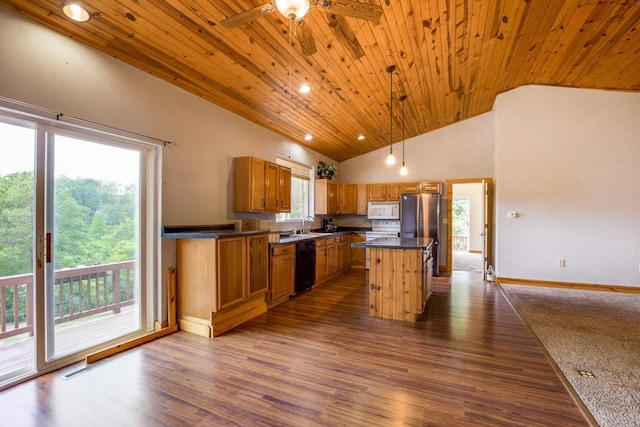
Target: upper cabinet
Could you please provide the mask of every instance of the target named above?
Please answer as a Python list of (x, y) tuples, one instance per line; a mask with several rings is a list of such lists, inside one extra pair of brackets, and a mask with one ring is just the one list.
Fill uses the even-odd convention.
[(348, 184), (338, 183), (337, 212), (339, 214), (357, 214), (357, 184)]
[(368, 201), (399, 201), (400, 197), (400, 185), (396, 183), (391, 184), (368, 184)]
[(279, 195), (280, 205), (279, 212), (291, 212), (291, 178), (292, 174), (291, 169), (283, 166), (279, 166)]
[(238, 212), (290, 212), (290, 188), (291, 169), (253, 157), (244, 157), (234, 158), (233, 165), (233, 211)]
[(320, 214), (329, 215), (338, 213), (338, 184), (328, 179), (317, 179), (315, 182), (315, 214), (318, 215)]

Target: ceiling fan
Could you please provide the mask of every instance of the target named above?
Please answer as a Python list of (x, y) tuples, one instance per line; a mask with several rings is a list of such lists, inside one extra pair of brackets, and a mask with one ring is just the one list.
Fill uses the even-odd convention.
[[(250, 9), (222, 20), (220, 24), (226, 28), (233, 28), (252, 21), (262, 16), (267, 15), (277, 10), (285, 17), (296, 24), (296, 37), (304, 55), (313, 55), (316, 51), (315, 41), (310, 27), (304, 23), (304, 16), (315, 7), (325, 12), (332, 14), (335, 22), (331, 27), (339, 35), (337, 39), (344, 43), (350, 44), (347, 48), (355, 60), (363, 55), (362, 51), (344, 17), (349, 17), (367, 20), (378, 23), (383, 11), (381, 6), (375, 4), (363, 3), (353, 0), (271, 0), (267, 4)], [(353, 46), (354, 40), (357, 46)]]

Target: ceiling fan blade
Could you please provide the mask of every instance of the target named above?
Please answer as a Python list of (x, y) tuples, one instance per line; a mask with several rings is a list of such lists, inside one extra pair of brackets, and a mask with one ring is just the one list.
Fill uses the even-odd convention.
[(303, 19), (301, 19), (296, 22), (296, 37), (304, 55), (308, 56), (313, 55), (317, 51), (312, 31), (310, 27), (305, 23)]
[(221, 25), (226, 28), (233, 28), (238, 26), (242, 24), (250, 22), (264, 15), (270, 14), (275, 10), (274, 6), (270, 3), (261, 6), (255, 7), (251, 9), (232, 16), (220, 21)]
[(372, 21), (377, 23), (382, 15), (383, 11), (382, 7), (376, 4), (364, 3), (353, 0), (319, 0), (317, 6), (326, 12), (342, 15), (354, 18)]
[(363, 49), (349, 25), (345, 17), (337, 14), (332, 14), (329, 18), (329, 25), (335, 34), (337, 39), (343, 46), (354, 60), (361, 58), (365, 54)]

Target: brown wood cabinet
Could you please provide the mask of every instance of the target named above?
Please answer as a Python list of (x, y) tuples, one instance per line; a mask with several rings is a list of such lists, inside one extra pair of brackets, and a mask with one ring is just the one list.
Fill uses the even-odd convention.
[(265, 294), (268, 288), (267, 272), (268, 237), (266, 233), (252, 236), (240, 236), (212, 239), (203, 238), (187, 239), (178, 239), (176, 243), (178, 322), (181, 329), (207, 336), (216, 336), (266, 311)]
[(315, 283), (316, 285), (326, 280), (327, 270), (327, 250), (326, 246), (327, 242), (327, 239), (316, 239), (316, 277)]
[(332, 180), (324, 179), (315, 179), (315, 215), (329, 215), (338, 213), (338, 184)]
[[(364, 269), (365, 267), (365, 248), (351, 248), (351, 268)], [(365, 241), (365, 233), (356, 233), (352, 235), (352, 243), (356, 243)]]
[(326, 244), (326, 255), (327, 259), (326, 266), (326, 274), (327, 278), (331, 277), (336, 273), (338, 265), (338, 252), (336, 244), (336, 237), (332, 237), (327, 239)]
[(400, 197), (400, 185), (396, 183), (389, 183), (387, 184), (368, 184), (368, 201), (399, 201)]
[(350, 234), (340, 236), (336, 240), (340, 242), (338, 248), (339, 254), (338, 256), (339, 262), (338, 270), (341, 272), (349, 268), (351, 264), (351, 250), (350, 246), (352, 239), (352, 235)]
[(269, 307), (272, 307), (286, 300), (294, 293), (295, 279), (295, 244), (271, 247), (270, 270), (270, 288)]
[(357, 214), (357, 188), (356, 184), (338, 183), (338, 214)]
[(280, 203), (279, 212), (291, 212), (291, 179), (292, 173), (290, 168), (279, 166), (279, 199)]
[(357, 210), (356, 215), (367, 215), (368, 209), (368, 193), (366, 184), (357, 184)]
[[(284, 167), (252, 156), (234, 158), (233, 165), (233, 211), (238, 212), (290, 212), (290, 187), (291, 169)], [(289, 180), (286, 179), (287, 173)]]
[(418, 183), (400, 183), (399, 186), (399, 193), (402, 194), (416, 194), (420, 192), (419, 190), (420, 184)]

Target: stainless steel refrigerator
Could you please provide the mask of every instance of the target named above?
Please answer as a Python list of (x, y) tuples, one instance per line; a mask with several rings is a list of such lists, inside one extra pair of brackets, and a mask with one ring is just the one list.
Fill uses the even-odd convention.
[(400, 237), (415, 237), (434, 238), (434, 244), (432, 252), (433, 256), (433, 276), (439, 276), (440, 216), (440, 194), (401, 194), (400, 199), (400, 217), (401, 221)]

